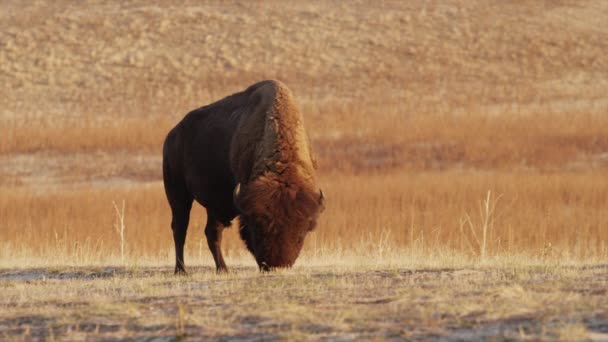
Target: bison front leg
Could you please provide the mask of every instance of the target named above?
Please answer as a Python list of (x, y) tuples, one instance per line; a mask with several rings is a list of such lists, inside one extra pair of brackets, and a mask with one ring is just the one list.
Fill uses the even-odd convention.
[(208, 217), (207, 222), (205, 229), (205, 233), (207, 240), (209, 248), (213, 256), (216, 266), (217, 272), (223, 272), (228, 271), (222, 254), (221, 247), (222, 236), (224, 227), (212, 214), (208, 213)]

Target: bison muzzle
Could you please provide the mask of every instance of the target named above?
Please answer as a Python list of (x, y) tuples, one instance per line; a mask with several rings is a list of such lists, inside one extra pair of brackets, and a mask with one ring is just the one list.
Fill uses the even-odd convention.
[(194, 199), (207, 209), (206, 238), (218, 271), (227, 270), (221, 249), (222, 231), (239, 215), (240, 235), (261, 270), (292, 266), (301, 251), (306, 234), (314, 229), (319, 214), (324, 208), (323, 194), (317, 186), (315, 176), (316, 165), (303, 124), (303, 118), (295, 103), (291, 92), (282, 82), (270, 80), (256, 83), (245, 90), (190, 112), (169, 133), (163, 145), (163, 176), (166, 195), (172, 211), (172, 226), (176, 257), (175, 273), (185, 273), (183, 253), (191, 207)]

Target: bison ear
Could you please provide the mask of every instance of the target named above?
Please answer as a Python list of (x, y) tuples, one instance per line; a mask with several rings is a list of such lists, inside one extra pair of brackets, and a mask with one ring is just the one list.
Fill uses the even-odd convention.
[(240, 207), (239, 204), (240, 188), (241, 184), (239, 183), (238, 183), (235, 188), (233, 192), (233, 203), (236, 208), (239, 212), (240, 213), (244, 212), (243, 211)]

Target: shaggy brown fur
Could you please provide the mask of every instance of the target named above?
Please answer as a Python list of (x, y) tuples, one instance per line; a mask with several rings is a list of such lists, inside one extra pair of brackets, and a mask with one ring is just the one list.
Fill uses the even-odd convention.
[[(166, 191), (173, 215), (172, 225), (176, 247), (176, 272), (184, 272), (183, 257), (183, 244), (188, 223), (188, 217), (193, 198), (205, 206), (208, 213), (208, 222), (205, 230), (210, 249), (215, 259), (218, 270), (226, 270), (221, 251), (221, 231), (236, 215), (240, 216), (240, 235), (262, 269), (291, 266), (298, 256), (307, 232), (314, 228), (318, 215), (323, 208), (323, 198), (316, 185), (315, 174), (316, 167), (303, 124), (303, 119), (288, 88), (280, 82), (272, 80), (256, 83), (243, 92), (232, 95), (222, 100), (189, 113), (169, 134), (164, 145), (163, 171)], [(238, 183), (238, 191), (232, 191)]]
[[(235, 172), (238, 182), (244, 184), (235, 200), (242, 213), (241, 218), (241, 234), (260, 265), (264, 267), (286, 267), (292, 265), (299, 254), (306, 233), (314, 228), (319, 210), (319, 193), (315, 183), (315, 165), (304, 128), (302, 115), (296, 106), (291, 93), (285, 85), (277, 81), (269, 81), (251, 94), (254, 101), (259, 103), (259, 116), (243, 122), (243, 130), (247, 132), (257, 132), (258, 136), (253, 139), (258, 144), (253, 144), (249, 137), (240, 141), (241, 135), (237, 134), (233, 139), (233, 147), (231, 155), (232, 165), (239, 165), (238, 160), (252, 160), (252, 166)], [(260, 127), (249, 130), (247, 125), (259, 125)], [(247, 230), (254, 231), (254, 237), (248, 239), (251, 234)], [(264, 237), (263, 241), (255, 237)]]

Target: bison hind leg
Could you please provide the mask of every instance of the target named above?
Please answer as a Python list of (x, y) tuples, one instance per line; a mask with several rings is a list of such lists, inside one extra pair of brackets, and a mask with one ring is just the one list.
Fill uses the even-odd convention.
[(190, 214), (193, 202), (193, 198), (188, 192), (185, 187), (181, 182), (177, 182), (170, 178), (165, 166), (164, 175), (164, 181), (165, 189), (168, 201), (171, 208), (172, 216), (171, 226), (173, 233), (176, 260), (175, 269), (175, 274), (186, 274), (184, 259), (184, 246), (186, 238), (187, 230), (189, 224)]
[(184, 258), (184, 246), (189, 222), (190, 210), (192, 205), (192, 201), (184, 203), (182, 206), (176, 205), (172, 205), (172, 216), (173, 216), (171, 225), (173, 232), (176, 256), (175, 274), (182, 275), (187, 274), (185, 269)]

